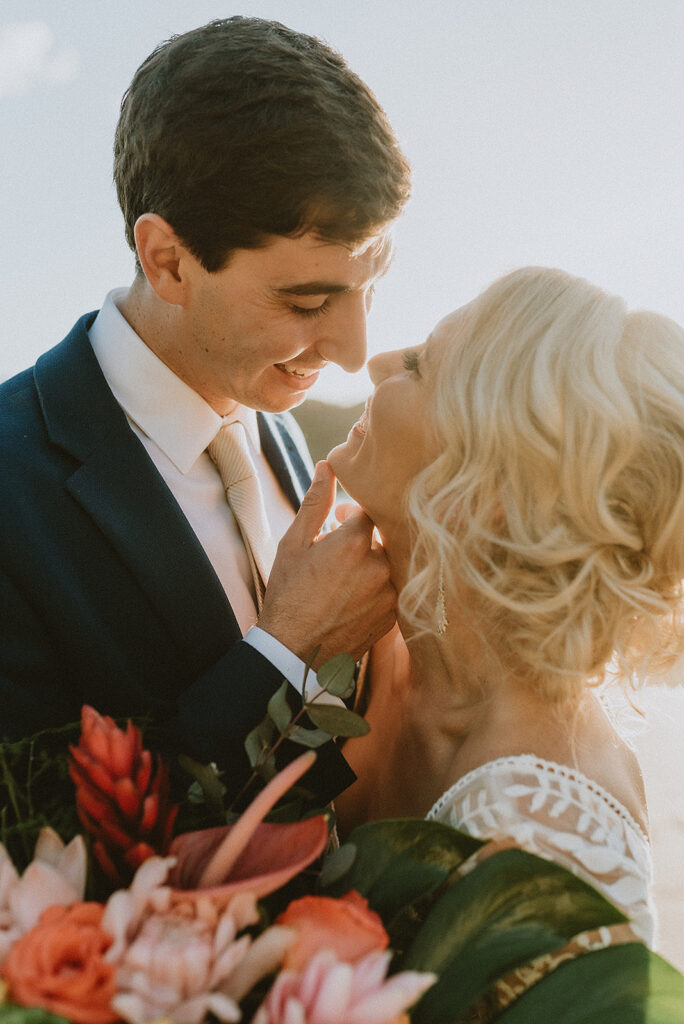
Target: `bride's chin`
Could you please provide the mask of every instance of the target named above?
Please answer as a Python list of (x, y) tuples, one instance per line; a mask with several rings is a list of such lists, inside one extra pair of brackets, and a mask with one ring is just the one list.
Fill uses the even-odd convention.
[(347, 446), (347, 442), (343, 442), (331, 450), (326, 457), (326, 461), (328, 462), (338, 479), (342, 483), (341, 477), (345, 472), (345, 449)]

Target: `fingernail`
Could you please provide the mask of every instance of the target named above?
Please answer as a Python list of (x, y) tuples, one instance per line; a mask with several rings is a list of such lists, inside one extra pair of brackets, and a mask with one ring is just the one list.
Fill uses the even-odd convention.
[(315, 466), (313, 479), (312, 483), (317, 483), (321, 481), (324, 477), (325, 473), (325, 468), (328, 464), (324, 461), (318, 461)]

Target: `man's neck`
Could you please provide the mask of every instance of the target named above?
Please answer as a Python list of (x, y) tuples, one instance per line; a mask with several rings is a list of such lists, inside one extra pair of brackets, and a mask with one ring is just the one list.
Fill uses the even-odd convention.
[(117, 302), (117, 308), (124, 318), (148, 348), (174, 373), (205, 400), (219, 416), (230, 417), (238, 407), (238, 403), (223, 396), (214, 395), (205, 389), (183, 369), (184, 364), (179, 365), (173, 354), (185, 348), (182, 343), (188, 328), (183, 319), (182, 307), (170, 304), (159, 298), (142, 274), (138, 274), (129, 288)]

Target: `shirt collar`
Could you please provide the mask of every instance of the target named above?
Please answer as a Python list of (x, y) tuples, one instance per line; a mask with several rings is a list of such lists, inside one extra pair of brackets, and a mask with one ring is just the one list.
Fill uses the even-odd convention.
[(224, 424), (238, 420), (243, 424), (255, 453), (261, 450), (256, 411), (240, 405), (228, 416), (220, 417), (204, 399), (162, 362), (129, 325), (117, 307), (127, 290), (122, 288), (109, 292), (89, 332), (90, 341), (101, 369), (114, 396), (130, 420), (155, 443), (182, 473), (188, 472)]

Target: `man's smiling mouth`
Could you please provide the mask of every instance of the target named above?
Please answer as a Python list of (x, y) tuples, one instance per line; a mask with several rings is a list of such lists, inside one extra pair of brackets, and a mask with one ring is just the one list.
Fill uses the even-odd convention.
[(323, 367), (307, 368), (303, 368), (295, 366), (289, 366), (283, 363), (277, 363), (279, 364), (274, 364), (277, 369), (286, 374), (297, 379), (303, 380), (307, 379), (320, 372)]

